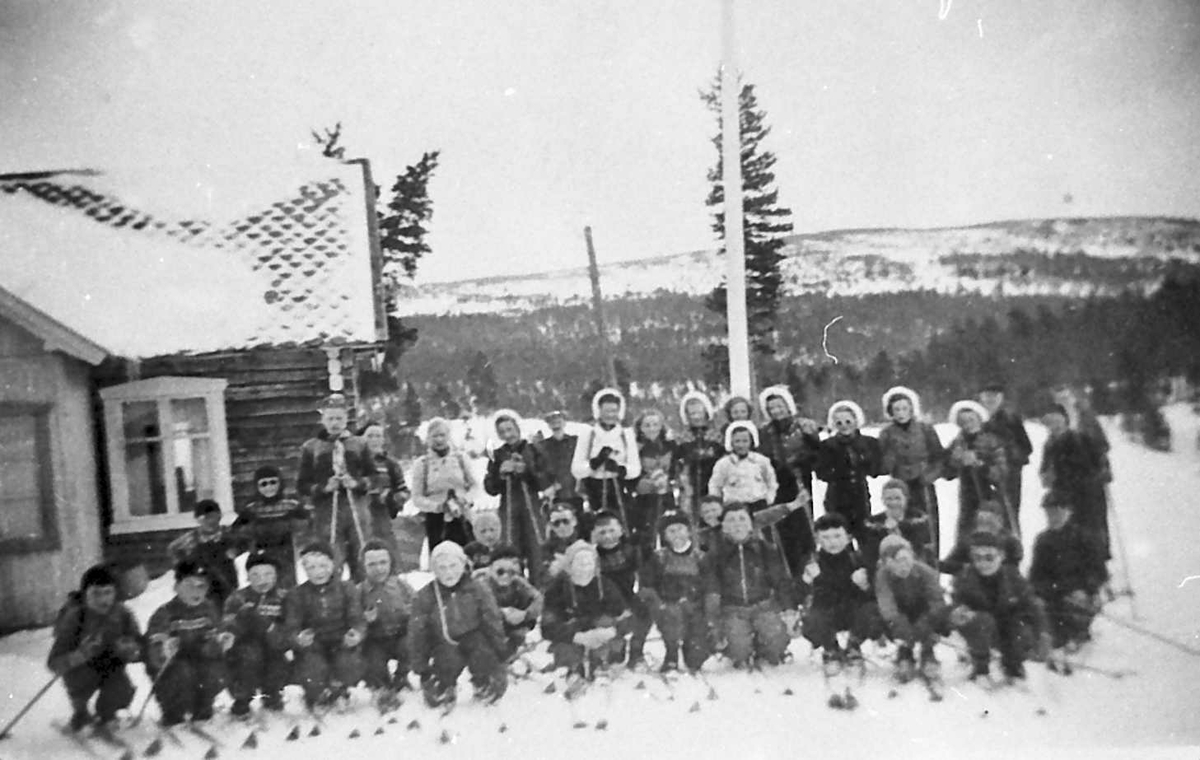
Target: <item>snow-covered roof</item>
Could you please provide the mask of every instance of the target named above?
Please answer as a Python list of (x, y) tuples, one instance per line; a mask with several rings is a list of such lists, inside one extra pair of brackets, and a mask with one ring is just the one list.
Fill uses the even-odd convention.
[(243, 349), (266, 345), (361, 344), (386, 338), (378, 285), (378, 248), (373, 242), (373, 188), (365, 162), (343, 162), (300, 155), (293, 161), (258, 165), (245, 161), (218, 166), (61, 171), (0, 176), (0, 288), (114, 355), (129, 358)]

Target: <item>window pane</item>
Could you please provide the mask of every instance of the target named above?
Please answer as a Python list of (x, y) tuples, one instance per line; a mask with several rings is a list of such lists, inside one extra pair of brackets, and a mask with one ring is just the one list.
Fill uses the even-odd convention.
[(162, 448), (159, 442), (134, 442), (126, 444), (126, 467), (129, 496), (129, 513), (134, 516), (167, 514), (167, 497), (163, 477)]
[(188, 399), (175, 399), (171, 401), (171, 419), (177, 436), (201, 434), (208, 432), (207, 404), (204, 398), (190, 398)]
[(42, 533), (42, 517), (43, 495), (41, 491), (41, 465), (37, 456), (37, 417), (33, 415), (0, 416), (0, 538), (40, 537)]
[(157, 405), (156, 401), (135, 401), (122, 403), (124, 428), (124, 437), (126, 441), (149, 438), (157, 438), (160, 434), (160, 428), (158, 416)]
[(174, 451), (176, 468), (175, 473), (181, 513), (193, 510), (197, 500), (212, 499), (215, 495), (213, 470), (210, 441), (206, 438), (176, 438)]

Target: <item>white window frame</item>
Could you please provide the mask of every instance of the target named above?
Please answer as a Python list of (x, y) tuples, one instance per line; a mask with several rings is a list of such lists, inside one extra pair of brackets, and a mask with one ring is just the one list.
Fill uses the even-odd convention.
[(174, 446), (163, 446), (164, 481), (166, 486), (168, 514), (138, 516), (130, 514), (124, 427), (122, 412), (125, 402), (157, 402), (160, 423), (164, 432), (170, 429), (170, 401), (199, 398), (205, 400), (213, 470), (214, 498), (222, 507), (224, 524), (234, 520), (231, 469), (226, 422), (224, 393), (228, 383), (226, 379), (164, 376), (104, 388), (99, 392), (103, 403), (113, 517), (110, 533), (121, 534), (192, 528), (196, 521), (190, 512), (180, 513), (175, 478), (169, 476), (174, 468)]

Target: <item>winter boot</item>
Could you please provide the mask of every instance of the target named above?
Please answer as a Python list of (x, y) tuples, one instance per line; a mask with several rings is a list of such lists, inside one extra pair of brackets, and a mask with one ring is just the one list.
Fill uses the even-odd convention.
[(1017, 680), (1023, 680), (1027, 677), (1023, 661), (1013, 658), (1007, 658), (1002, 661), (1002, 670), (1007, 681), (1011, 683)]
[(987, 680), (990, 678), (990, 663), (987, 657), (973, 659), (972, 671), (968, 680), (975, 681), (980, 679)]
[(838, 649), (825, 649), (822, 654), (823, 672), (826, 678), (834, 678), (842, 672), (843, 660), (842, 652)]
[(284, 706), (282, 696), (279, 692), (274, 692), (263, 695), (262, 704), (264, 708), (273, 712), (277, 712), (282, 711)]
[(915, 666), (913, 652), (910, 646), (901, 646), (897, 655), (895, 676), (897, 681), (902, 684), (910, 682), (913, 678), (915, 674)]
[(661, 673), (666, 673), (678, 671), (679, 651), (678, 646), (667, 646), (665, 652), (664, 659), (660, 668)]
[(248, 699), (236, 699), (232, 704), (230, 711), (231, 715), (235, 718), (244, 718), (248, 716), (250, 712), (250, 704)]
[(923, 647), (920, 654), (920, 671), (923, 677), (928, 680), (935, 681), (939, 680), (941, 676), (941, 666), (934, 653), (932, 647)]
[(93, 718), (88, 709), (86, 700), (79, 700), (71, 699), (73, 712), (68, 724), (69, 727), (72, 732), (77, 732), (81, 730), (92, 722)]
[(427, 705), (431, 708), (436, 709), (452, 704), (456, 699), (456, 691), (454, 685), (446, 686), (442, 686), (438, 680), (433, 678), (429, 678), (422, 681), (422, 691)]

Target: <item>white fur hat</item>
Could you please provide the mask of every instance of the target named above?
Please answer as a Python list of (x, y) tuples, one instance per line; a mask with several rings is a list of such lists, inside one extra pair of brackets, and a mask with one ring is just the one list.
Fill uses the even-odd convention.
[(619, 405), (619, 418), (624, 419), (626, 412), (626, 402), (623, 394), (619, 389), (611, 388), (602, 388), (593, 395), (591, 407), (594, 420), (598, 420), (600, 416), (600, 399), (606, 396), (614, 396), (618, 399)]
[(964, 411), (969, 411), (974, 412), (979, 416), (981, 421), (986, 423), (989, 420), (990, 416), (986, 408), (974, 400), (965, 399), (955, 402), (950, 408), (948, 419), (950, 423), (957, 425), (957, 419), (959, 414)]
[(782, 399), (789, 410), (789, 414), (794, 418), (797, 414), (797, 407), (795, 403), (794, 398), (789, 389), (783, 385), (775, 385), (764, 389), (759, 395), (759, 407), (764, 419), (769, 420), (770, 416), (767, 411), (767, 403), (770, 398), (774, 397), (778, 397)]
[(490, 428), (489, 435), (487, 442), (487, 449), (489, 452), (493, 451), (503, 444), (496, 435), (496, 428), (500, 421), (507, 419), (514, 421), (518, 429), (518, 433), (522, 435), (521, 430), (523, 421), (520, 415), (513, 410), (504, 408), (496, 411), (490, 416), (489, 421)]
[(732, 437), (734, 432), (743, 429), (749, 431), (752, 441), (752, 445), (756, 450), (759, 445), (759, 437), (757, 428), (752, 422), (744, 421), (735, 421), (728, 426), (725, 432), (725, 447), (727, 451), (732, 451)]
[(835, 429), (833, 417), (835, 412), (842, 410), (850, 411), (853, 415), (855, 419), (857, 427), (862, 428), (866, 423), (865, 414), (860, 406), (852, 400), (843, 399), (836, 402), (830, 407), (827, 416), (827, 425), (831, 430)]
[(907, 398), (911, 402), (913, 409), (913, 418), (917, 419), (921, 416), (920, 395), (913, 390), (904, 386), (896, 386), (889, 389), (882, 395), (881, 400), (882, 409), (886, 417), (892, 417), (888, 409), (890, 400), (894, 397), (902, 397)]
[(697, 401), (702, 404), (710, 420), (714, 419), (715, 415), (715, 409), (711, 401), (706, 394), (699, 391), (693, 390), (685, 394), (680, 401), (679, 406), (679, 415), (681, 422), (685, 427), (689, 425), (686, 410), (688, 403), (692, 401)]

